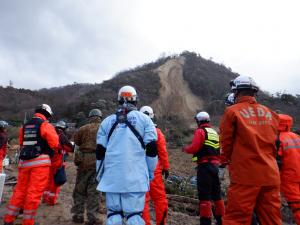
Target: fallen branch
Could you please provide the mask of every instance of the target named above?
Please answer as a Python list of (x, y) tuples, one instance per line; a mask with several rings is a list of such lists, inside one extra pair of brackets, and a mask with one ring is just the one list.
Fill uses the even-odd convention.
[(171, 201), (174, 201), (182, 203), (189, 203), (198, 205), (199, 204), (199, 200), (197, 199), (184, 196), (176, 195), (167, 194), (167, 198)]

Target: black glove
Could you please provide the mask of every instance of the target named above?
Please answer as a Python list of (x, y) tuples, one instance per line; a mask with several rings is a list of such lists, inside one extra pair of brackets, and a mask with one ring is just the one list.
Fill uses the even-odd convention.
[(169, 171), (167, 169), (163, 169), (162, 172), (162, 174), (166, 180), (169, 176)]

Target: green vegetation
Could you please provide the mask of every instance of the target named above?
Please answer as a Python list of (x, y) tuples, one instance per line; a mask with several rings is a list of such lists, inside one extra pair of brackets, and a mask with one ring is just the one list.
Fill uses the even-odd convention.
[[(0, 87), (0, 96), (1, 100), (0, 109), (0, 119), (8, 120), (12, 124), (17, 126), (22, 124), (25, 114), (32, 115), (34, 107), (38, 104), (43, 103), (47, 103), (51, 105), (55, 113), (53, 120), (64, 119), (69, 122), (75, 122), (81, 125), (86, 120), (86, 116), (91, 109), (96, 107), (101, 109), (105, 115), (114, 112), (117, 104), (116, 99), (118, 89), (124, 85), (130, 85), (135, 86), (140, 96), (139, 105), (150, 104), (159, 98), (159, 91), (161, 87), (160, 80), (155, 70), (168, 60), (180, 56), (185, 57), (185, 63), (183, 67), (183, 75), (193, 93), (204, 101), (203, 110), (207, 110), (213, 118), (214, 125), (218, 126), (219, 121), (224, 109), (224, 101), (225, 95), (229, 90), (229, 81), (238, 75), (225, 66), (203, 58), (198, 54), (186, 51), (178, 55), (174, 55), (160, 58), (155, 61), (117, 74), (111, 79), (99, 84), (80, 84), (76, 83), (65, 86), (35, 91), (23, 89), (16, 89), (12, 87)], [(259, 101), (273, 109), (292, 115), (295, 119), (296, 129), (300, 129), (300, 116), (299, 112), (300, 104), (300, 95), (295, 96), (287, 93), (277, 93), (273, 95), (261, 91), (258, 96)], [(181, 146), (182, 141), (191, 131), (188, 124), (179, 115), (161, 115), (157, 122), (162, 129), (166, 134), (168, 140), (173, 142), (176, 146)]]

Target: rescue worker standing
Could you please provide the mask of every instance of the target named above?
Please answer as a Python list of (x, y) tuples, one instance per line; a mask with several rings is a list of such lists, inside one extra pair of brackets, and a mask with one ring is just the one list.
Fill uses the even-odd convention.
[(293, 213), (294, 218), (297, 225), (300, 225), (300, 163), (299, 165), (300, 157), (300, 138), (296, 133), (291, 132), (291, 128), (293, 124), (293, 118), (288, 115), (283, 114), (279, 114), (279, 118), (280, 120), (278, 129), (280, 133), (279, 132), (279, 137), (280, 143), (278, 151), (281, 179), (281, 191)]
[(74, 205), (71, 210), (73, 214), (73, 223), (84, 223), (84, 217), (85, 207), (87, 211), (88, 225), (94, 225), (103, 224), (99, 217), (99, 213), (100, 195), (96, 190), (97, 184), (96, 179), (96, 157), (95, 153), (96, 149), (96, 136), (101, 120), (102, 116), (102, 112), (98, 109), (92, 109), (89, 113), (89, 123), (83, 126), (75, 133), (74, 138), (75, 145), (79, 146), (79, 149), (75, 153), (75, 157), (74, 162), (77, 167), (77, 171), (76, 182), (74, 189), (73, 195)]
[(214, 206), (215, 210), (214, 216), (218, 225), (222, 225), (222, 217), (224, 214), (224, 201), (222, 200), (220, 183), (218, 174), (219, 170), (218, 168), (220, 161), (220, 155), (219, 136), (215, 130), (210, 126), (210, 115), (206, 112), (203, 111), (198, 113), (195, 117), (198, 127), (196, 130), (191, 144), (182, 148), (183, 152), (190, 154), (194, 154), (192, 160), (198, 164), (197, 169), (197, 182), (199, 202), (200, 222), (201, 225), (210, 225), (212, 222), (212, 201), (214, 202)]
[[(145, 221), (146, 225), (151, 225), (150, 218), (150, 209), (149, 207), (150, 197), (153, 202), (155, 211), (156, 221), (156, 225), (165, 225), (167, 220), (168, 208), (168, 203), (165, 188), (164, 182), (162, 176), (162, 174), (166, 180), (169, 175), (169, 167), (168, 152), (166, 146), (166, 141), (164, 136), (161, 130), (156, 127), (157, 134), (158, 138), (156, 143), (158, 152), (158, 162), (154, 174), (154, 179), (150, 183), (150, 191), (146, 193), (146, 198), (145, 207), (143, 213), (143, 218)], [(139, 110), (143, 113), (149, 116), (153, 121), (154, 115), (153, 109), (149, 106), (144, 106)]]
[(20, 146), (21, 148), (17, 183), (14, 189), (13, 194), (7, 206), (7, 211), (4, 217), (4, 225), (13, 225), (13, 223), (20, 210), (23, 209), (23, 225), (34, 225), (35, 217), (42, 196), (44, 191), (47, 186), (50, 172), (51, 162), (50, 158), (58, 148), (59, 140), (58, 136), (53, 126), (48, 121), (53, 114), (50, 106), (46, 104), (41, 104), (36, 109), (33, 118), (20, 129)]
[(157, 136), (155, 127), (151, 119), (146, 115), (138, 111), (136, 107), (137, 101), (137, 94), (135, 89), (130, 86), (124, 86), (119, 90), (118, 97), (119, 107), (116, 113), (109, 116), (103, 121), (97, 134), (97, 180), (100, 182), (97, 188), (98, 190), (106, 193), (107, 220), (106, 225), (118, 225), (123, 223), (123, 218), (126, 218), (125, 223), (128, 225), (145, 225), (142, 215), (145, 203), (145, 195), (149, 190), (150, 182), (153, 178), (155, 169), (157, 162), (157, 150), (156, 146)]
[(68, 152), (72, 152), (73, 150), (73, 146), (70, 142), (66, 136), (65, 131), (67, 129), (67, 125), (64, 121), (60, 121), (55, 124), (55, 129), (59, 137), (59, 145), (58, 150), (51, 159), (51, 168), (48, 186), (45, 191), (43, 197), (44, 202), (49, 205), (55, 205), (57, 202), (58, 197), (60, 190), (60, 186), (57, 186), (54, 181), (54, 177), (57, 171), (61, 166), (65, 166), (64, 163), (64, 157)]
[(278, 118), (277, 114), (266, 107), (257, 103), (254, 95), (258, 91), (258, 87), (252, 78), (245, 76), (240, 76), (230, 83), (234, 88), (236, 100), (234, 105), (227, 107), (221, 121), (220, 127), (221, 147), (222, 151), (221, 154), (224, 165), (229, 163), (230, 167), (230, 177), (231, 181), (227, 196), (228, 199), (227, 204), (226, 213), (223, 219), (223, 225), (246, 225), (250, 224), (254, 207), (261, 225), (281, 225), (280, 205), (279, 190), (280, 180), (278, 167), (276, 163), (276, 151), (275, 142), (277, 134)]
[(6, 128), (8, 124), (5, 121), (1, 120), (0, 123), (0, 173), (2, 173), (3, 167), (3, 161), (6, 155), (7, 151), (7, 147), (8, 137), (7, 133)]
[[(227, 107), (235, 104), (235, 94), (232, 92), (228, 94), (225, 100), (225, 104)], [(251, 225), (258, 225), (258, 219), (255, 213), (255, 211), (252, 216), (252, 220)], [(234, 91), (235, 87), (231, 87), (231, 91)], [(230, 172), (230, 166), (228, 166), (229, 174)], [(226, 164), (225, 163), (222, 167), (224, 166), (225, 168)]]

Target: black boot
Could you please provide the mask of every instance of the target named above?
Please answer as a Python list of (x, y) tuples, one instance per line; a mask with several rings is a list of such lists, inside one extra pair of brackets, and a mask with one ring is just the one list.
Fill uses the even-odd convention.
[(200, 220), (200, 225), (211, 225), (211, 218), (203, 217), (201, 217)]
[(222, 216), (215, 216), (216, 224), (217, 225), (222, 225)]

